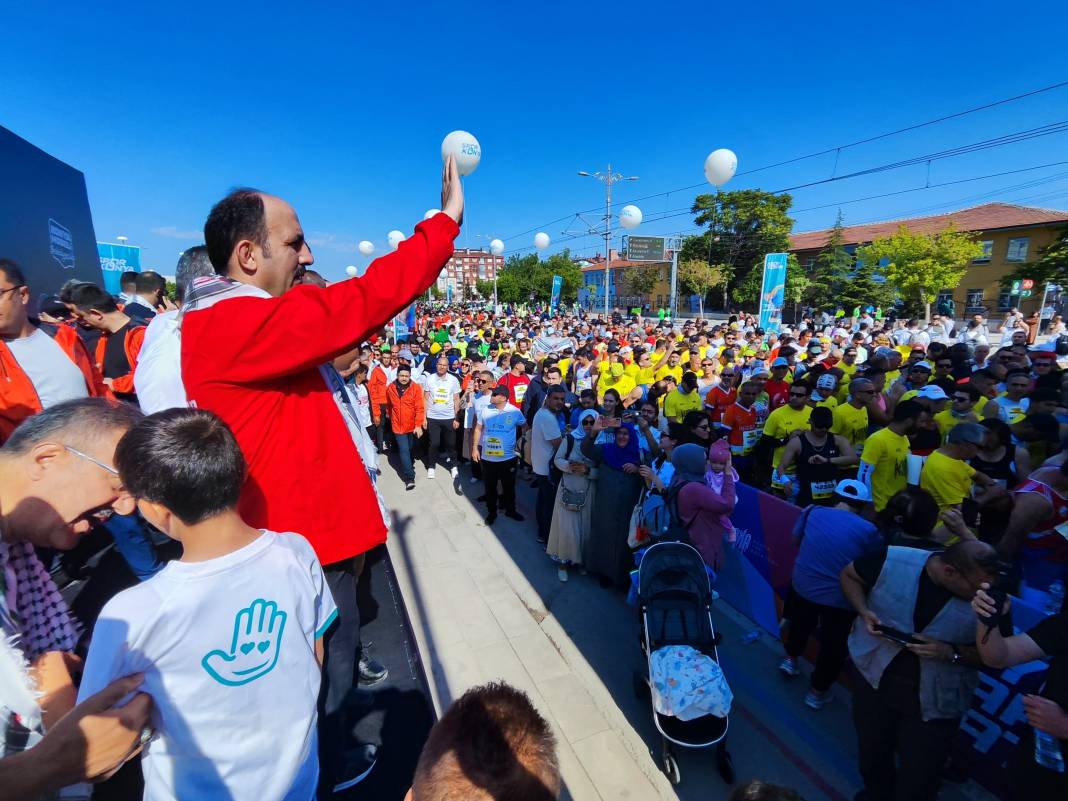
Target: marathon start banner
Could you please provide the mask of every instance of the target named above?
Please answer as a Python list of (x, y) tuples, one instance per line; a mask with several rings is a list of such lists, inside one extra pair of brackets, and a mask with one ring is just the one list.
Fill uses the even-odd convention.
[(788, 253), (770, 253), (765, 256), (762, 285), (759, 308), (759, 327), (763, 328), (765, 332), (778, 331), (782, 323), (782, 312), (784, 304)]

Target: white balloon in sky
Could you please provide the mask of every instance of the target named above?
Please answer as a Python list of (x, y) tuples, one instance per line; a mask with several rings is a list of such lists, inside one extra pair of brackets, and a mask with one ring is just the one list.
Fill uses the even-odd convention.
[(534, 245), (539, 250), (544, 250), (550, 245), (551, 240), (548, 234), (543, 232), (537, 232), (534, 237)]
[(388, 242), (392, 250), (396, 250), (401, 242), (406, 238), (402, 232), (398, 230), (391, 230), (387, 235)]
[(492, 255), (499, 256), (504, 252), (505, 246), (503, 241), (499, 239), (493, 239), (490, 243), (489, 248)]
[(620, 210), (619, 219), (621, 226), (627, 229), (633, 229), (637, 227), (641, 224), (643, 217), (641, 210), (637, 206), (631, 205), (626, 205)]
[(458, 172), (462, 177), (473, 173), (478, 166), (481, 158), (481, 148), (477, 139), (467, 131), (458, 130), (450, 133), (444, 138), (441, 147), (442, 160), (446, 161), (449, 155), (455, 156)]
[(358, 268), (354, 265), (350, 265), (345, 268), (346, 274), (351, 278), (358, 276)]
[(735, 174), (738, 162), (737, 157), (733, 151), (722, 147), (709, 154), (705, 161), (704, 172), (708, 182), (718, 187), (728, 182)]
[(423, 219), (426, 220), (430, 219), (440, 213), (440, 209), (434, 208), (426, 211)]
[(361, 254), (365, 256), (369, 256), (373, 254), (375, 249), (374, 245), (371, 241), (363, 240), (358, 243), (358, 249)]

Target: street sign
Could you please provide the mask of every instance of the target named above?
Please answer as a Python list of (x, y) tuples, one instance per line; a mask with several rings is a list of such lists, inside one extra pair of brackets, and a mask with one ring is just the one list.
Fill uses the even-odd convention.
[(1010, 290), (1012, 294), (1018, 294), (1021, 290), (1021, 284), (1022, 282), (1018, 280), (1014, 280), (1011, 286), (1011, 290)]
[(1021, 289), (1025, 290), (1029, 290), (1033, 289), (1034, 285), (1034, 281), (1030, 279), (1024, 279), (1020, 282), (1021, 284)]
[(1032, 291), (1028, 289), (1026, 290), (1022, 290), (1020, 293), (1020, 297), (1025, 297), (1023, 298), (1029, 297), (1032, 295)]
[(665, 246), (666, 242), (664, 237), (629, 236), (625, 245), (626, 259), (633, 261), (665, 261)]

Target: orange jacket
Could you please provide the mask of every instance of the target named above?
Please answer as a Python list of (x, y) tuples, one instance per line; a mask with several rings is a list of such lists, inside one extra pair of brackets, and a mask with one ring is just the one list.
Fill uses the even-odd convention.
[(387, 403), (387, 390), (389, 383), (388, 378), (385, 372), (380, 366), (376, 366), (372, 371), (368, 383), (368, 390), (372, 411), (373, 419), (376, 424), (379, 422), (381, 406)]
[(395, 434), (405, 434), (413, 432), (415, 428), (423, 426), (425, 421), (425, 405), (423, 388), (416, 382), (412, 380), (407, 391), (401, 396), (395, 383), (389, 385), (386, 393), (389, 415), (392, 429)]
[[(22, 420), (42, 410), (42, 404), (33, 383), (14, 357), (6, 343), (0, 340), (0, 445), (6, 440)], [(40, 324), (39, 327), (51, 336), (83, 374), (88, 395), (92, 397), (105, 396), (109, 394), (100, 374), (94, 366), (85, 347), (74, 328), (63, 325)]]
[[(131, 394), (135, 393), (134, 382), (134, 373), (136, 369), (139, 355), (143, 342), (146, 329), (144, 326), (130, 326), (125, 335), (124, 346), (130, 369), (128, 373), (122, 376), (113, 378), (111, 388), (112, 392), (118, 393)], [(103, 373), (103, 364), (108, 340), (112, 334), (103, 334), (98, 341), (95, 353), (96, 369)]]

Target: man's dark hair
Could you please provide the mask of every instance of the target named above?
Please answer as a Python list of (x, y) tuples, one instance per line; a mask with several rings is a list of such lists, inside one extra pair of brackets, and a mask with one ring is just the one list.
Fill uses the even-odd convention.
[(817, 427), (825, 429), (829, 429), (833, 423), (833, 414), (831, 409), (824, 406), (818, 406), (812, 409), (809, 421), (811, 427)]
[(527, 360), (523, 356), (519, 354), (512, 354), (509, 360), (509, 364), (512, 369), (517, 365), (521, 363), (525, 364)]
[(135, 289), (138, 294), (149, 294), (163, 291), (166, 286), (166, 282), (160, 274), (154, 271), (146, 271), (137, 274)]
[(969, 384), (959, 384), (954, 387), (953, 392), (962, 392), (968, 395), (971, 402), (976, 402), (979, 400), (980, 394), (977, 388), (973, 386)]
[(125, 488), (137, 498), (159, 504), (167, 509), (186, 525), (194, 525), (236, 507), (245, 478), (246, 464), (238, 443), (228, 426), (215, 414), (206, 410), (187, 408), (176, 408), (159, 412), (144, 419), (126, 433), (116, 446), (115, 463)]
[(91, 283), (80, 283), (70, 288), (69, 302), (82, 312), (87, 312), (94, 310), (103, 313), (109, 313), (118, 311), (117, 303), (112, 296), (96, 285)]
[(548, 401), (550, 397), (556, 394), (565, 394), (565, 388), (561, 385), (552, 385), (547, 388), (545, 395), (543, 403), (544, 406), (545, 401)]
[(586, 398), (594, 398), (596, 401), (597, 394), (595, 390), (591, 389), (582, 389), (579, 394), (580, 400)]
[(26, 286), (26, 281), (25, 276), (21, 269), (15, 261), (5, 258), (0, 258), (0, 270), (8, 281), (16, 286)]
[(882, 529), (892, 535), (897, 528), (909, 536), (924, 539), (929, 538), (938, 522), (940, 511), (937, 501), (925, 490), (914, 487), (899, 492), (890, 498), (883, 510), (878, 513), (877, 519)]
[(120, 287), (123, 291), (136, 289), (136, 283), (139, 273), (136, 271), (124, 271), (120, 277)]
[(463, 798), (467, 801), (551, 801), (558, 797), (562, 785), (554, 736), (549, 725), (524, 693), (506, 684), (497, 682), (471, 688), (452, 704), (431, 730), (419, 758), (412, 784), (413, 801), (450, 801)]
[(72, 303), (72, 293), (76, 287), (89, 283), (78, 279), (70, 279), (61, 286), (58, 297), (63, 304)]
[(212, 276), (215, 272), (208, 255), (207, 246), (199, 245), (188, 249), (180, 256), (175, 272), (176, 291), (178, 301), (182, 302), (192, 287), (193, 282), (196, 278)]
[(396, 369), (397, 374), (404, 372), (411, 373), (411, 369), (410, 365), (404, 364), (399, 364)]
[(82, 398), (57, 404), (23, 420), (6, 441), (0, 451), (4, 455), (22, 455), (42, 442), (50, 440), (82, 450), (92, 450), (92, 446), (103, 437), (119, 430), (128, 430), (144, 417), (136, 407), (129, 404), (102, 398)]
[(902, 422), (911, 419), (915, 420), (923, 413), (927, 411), (927, 407), (914, 399), (909, 399), (898, 404), (893, 413), (893, 422)]
[(217, 274), (226, 275), (229, 260), (237, 243), (246, 239), (254, 242), (263, 250), (265, 255), (270, 256), (263, 198), (259, 191), (251, 188), (239, 188), (232, 191), (212, 207), (204, 227), (204, 236), (209, 258)]
[(367, 374), (369, 371), (368, 365), (362, 363), (359, 364), (353, 374)]

